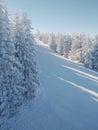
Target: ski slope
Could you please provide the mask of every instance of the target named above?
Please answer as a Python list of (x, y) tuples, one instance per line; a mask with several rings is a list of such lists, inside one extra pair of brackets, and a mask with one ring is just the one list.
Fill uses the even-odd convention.
[(9, 120), (4, 122), (1, 128), (3, 130), (98, 130), (98, 73), (88, 69), (82, 66), (67, 60), (56, 54), (52, 51), (46, 46), (41, 43), (38, 43), (37, 48), (39, 67), (40, 73), (39, 74), (41, 84), (37, 91), (37, 95), (35, 99), (30, 101), (30, 102), (25, 103), (20, 109), (18, 113), (14, 117), (9, 119)]

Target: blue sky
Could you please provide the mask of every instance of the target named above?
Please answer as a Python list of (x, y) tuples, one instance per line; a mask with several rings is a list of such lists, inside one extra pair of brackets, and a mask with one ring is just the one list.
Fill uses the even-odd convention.
[(7, 5), (8, 9), (10, 12), (10, 14), (12, 14), (17, 10), (19, 10), (19, 12), (24, 11), (26, 11), (29, 17), (32, 21), (32, 24), (35, 30), (38, 29), (43, 32), (66, 32), (70, 33), (77, 32), (79, 33), (84, 32), (92, 34), (98, 34), (98, 14), (97, 16), (98, 10), (98, 0), (4, 0), (5, 4)]

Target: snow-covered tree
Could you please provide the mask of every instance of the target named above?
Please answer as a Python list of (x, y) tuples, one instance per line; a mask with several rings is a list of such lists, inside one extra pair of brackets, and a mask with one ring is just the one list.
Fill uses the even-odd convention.
[(40, 37), (41, 34), (38, 28), (37, 31), (35, 35), (36, 39), (41, 40)]
[(36, 54), (35, 45), (35, 41), (33, 35), (31, 31), (32, 31), (31, 22), (27, 17), (26, 13), (23, 13), (22, 16), (21, 22), (23, 34), (22, 32), (22, 39), (23, 39), (21, 43), (22, 47), (22, 62), (24, 63), (22, 63), (24, 67), (24, 78), (25, 84), (28, 90), (28, 96), (30, 96), (30, 93), (32, 95), (35, 89), (35, 88), (38, 84), (37, 73), (38, 73), (36, 60)]
[(79, 50), (79, 52), (77, 56), (78, 56), (79, 62), (83, 63), (84, 64), (86, 56), (90, 48), (91, 44), (91, 40), (89, 36), (90, 35), (84, 34), (80, 34), (80, 36), (79, 41), (81, 46)]
[(31, 32), (32, 29), (30, 20), (27, 17), (26, 13), (23, 13), (21, 19), (18, 14), (17, 12), (14, 17), (13, 24), (13, 37), (16, 51), (15, 55), (16, 61), (17, 59), (20, 64), (21, 64), (22, 68), (21, 72), (22, 74), (20, 86), (23, 87), (19, 90), (21, 91), (21, 95), (25, 97), (26, 98), (31, 96), (34, 95), (35, 87), (38, 83), (37, 76), (37, 67), (35, 57), (36, 57), (35, 54), (35, 45), (34, 47), (35, 42), (33, 36), (33, 34)]
[(64, 57), (68, 58), (69, 53), (71, 49), (71, 36), (68, 34), (64, 34), (64, 49), (63, 47), (64, 51)]
[(49, 34), (50, 33), (45, 33), (43, 34), (42, 35), (42, 39), (43, 43), (48, 44)]
[(86, 56), (85, 60), (84, 65), (89, 68), (92, 69), (93, 65), (93, 51), (91, 50), (90, 49)]
[(55, 38), (55, 34), (53, 33), (51, 33), (48, 38), (48, 44), (50, 48), (56, 52), (56, 47)]
[(94, 70), (98, 71), (98, 42), (96, 38), (98, 37), (95, 38), (95, 43), (92, 44), (94, 44), (90, 50), (89, 51), (86, 57), (85, 62), (85, 66)]
[(94, 45), (94, 49), (93, 62), (93, 68), (92, 66), (93, 69), (98, 71), (98, 43), (96, 43), (95, 47)]
[(79, 50), (81, 47), (81, 45), (79, 41), (79, 35), (76, 33), (75, 32), (72, 36), (72, 39), (71, 50), (69, 54), (69, 58), (73, 60), (77, 60), (78, 62), (79, 58), (78, 56), (77, 56), (79, 52)]
[(61, 55), (64, 55), (64, 41), (63, 34), (58, 33), (56, 39), (57, 49), (56, 47), (56, 52)]
[(15, 94), (14, 96), (15, 92), (15, 86), (16, 80), (19, 80), (20, 76), (19, 74), (16, 66), (18, 65), (21, 68), (15, 60), (14, 55), (15, 51), (14, 44), (13, 46), (10, 34), (10, 22), (8, 16), (7, 8), (3, 5), (2, 1), (0, 1), (0, 116), (11, 115), (9, 114), (13, 113), (14, 108), (15, 104)]

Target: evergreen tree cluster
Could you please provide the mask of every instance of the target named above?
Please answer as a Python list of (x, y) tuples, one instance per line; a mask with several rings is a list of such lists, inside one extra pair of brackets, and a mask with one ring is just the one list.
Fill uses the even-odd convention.
[(0, 0), (0, 115), (1, 117), (8, 116), (12, 115), (23, 102), (26, 99), (33, 97), (35, 94), (35, 90), (38, 84), (39, 84), (37, 76), (38, 74), (36, 59), (36, 55), (35, 44), (34, 38), (31, 31), (32, 31), (31, 22), (27, 17), (26, 13), (23, 13), (20, 17), (18, 13), (17, 12), (14, 16), (13, 21), (10, 21), (7, 9), (3, 3), (2, 0)]
[(73, 33), (72, 35), (65, 33), (41, 33), (38, 29), (35, 35), (35, 37), (44, 43), (49, 45), (49, 47), (55, 51), (57, 53), (65, 57), (66, 58), (70, 59), (74, 61), (76, 61), (83, 64), (87, 67), (94, 70), (98, 71), (98, 35), (92, 36), (89, 35), (85, 33), (80, 34), (76, 33)]

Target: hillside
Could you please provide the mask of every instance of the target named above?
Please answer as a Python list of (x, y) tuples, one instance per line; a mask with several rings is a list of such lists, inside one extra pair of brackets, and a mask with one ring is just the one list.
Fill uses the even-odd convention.
[(98, 130), (98, 73), (72, 62), (64, 59), (56, 54), (52, 51), (46, 46), (41, 43), (38, 43), (37, 46), (38, 60), (39, 64), (40, 76), (39, 75), (41, 84), (37, 92), (37, 97), (32, 101), (28, 102), (22, 106), (17, 115), (10, 119), (2, 125), (1, 129), (4, 130)]

